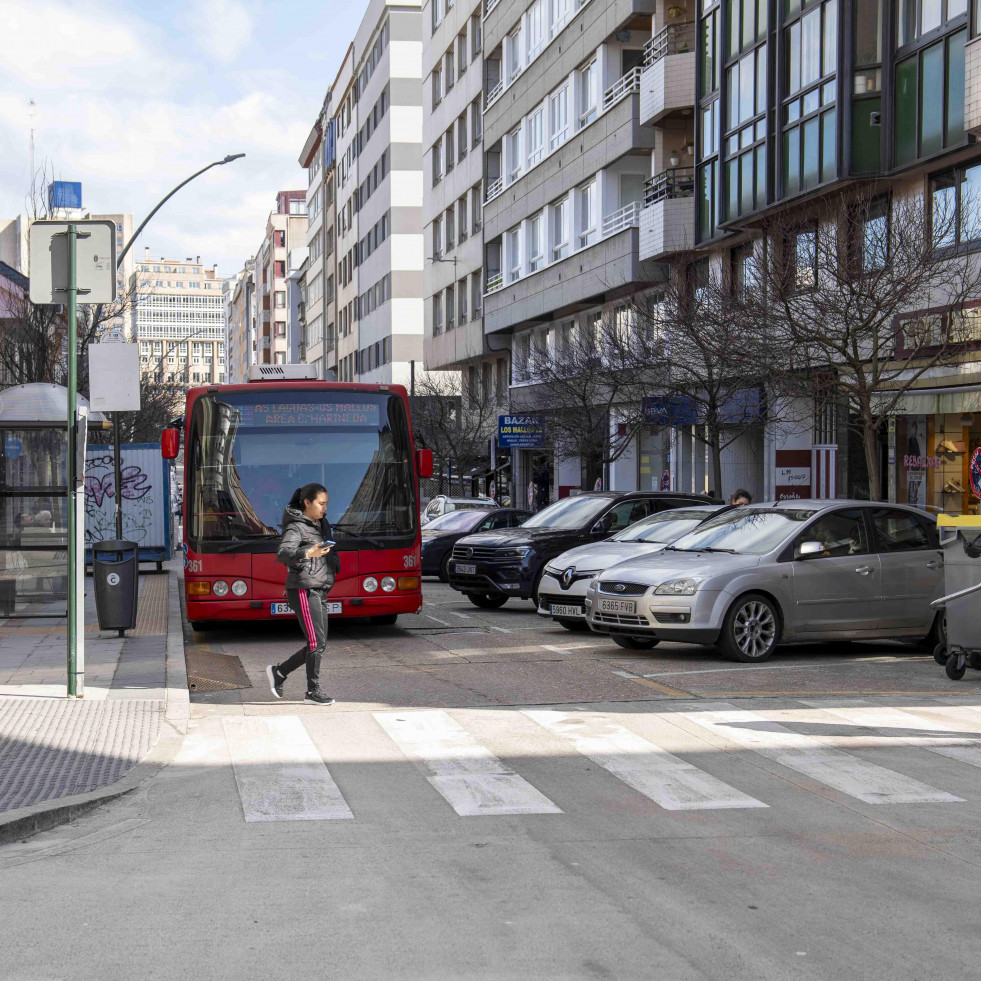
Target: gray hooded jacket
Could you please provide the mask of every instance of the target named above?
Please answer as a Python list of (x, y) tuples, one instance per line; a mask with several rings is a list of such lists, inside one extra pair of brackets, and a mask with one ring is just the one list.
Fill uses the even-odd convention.
[(333, 536), (328, 521), (314, 522), (300, 510), (288, 507), (284, 511), (282, 522), (283, 535), (275, 557), (289, 569), (285, 585), (287, 589), (305, 589), (328, 590), (333, 586), (336, 574), (340, 568), (340, 561), (334, 549), (324, 557), (307, 559), (305, 554), (311, 547)]

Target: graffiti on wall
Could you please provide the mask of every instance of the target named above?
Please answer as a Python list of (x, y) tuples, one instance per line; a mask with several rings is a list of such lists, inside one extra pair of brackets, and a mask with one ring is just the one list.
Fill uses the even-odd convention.
[[(87, 455), (85, 471), (85, 538), (88, 543), (115, 538), (115, 503), (116, 494), (113, 458), (112, 453), (103, 455)], [(123, 503), (123, 538), (141, 544), (149, 544), (154, 518), (154, 508), (159, 490), (155, 491), (149, 475), (138, 465), (124, 465), (121, 470), (121, 495)]]

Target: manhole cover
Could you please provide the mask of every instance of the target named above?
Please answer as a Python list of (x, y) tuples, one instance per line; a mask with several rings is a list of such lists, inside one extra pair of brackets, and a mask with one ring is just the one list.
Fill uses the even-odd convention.
[(238, 657), (199, 650), (187, 650), (186, 658), (189, 692), (210, 692), (253, 687)]

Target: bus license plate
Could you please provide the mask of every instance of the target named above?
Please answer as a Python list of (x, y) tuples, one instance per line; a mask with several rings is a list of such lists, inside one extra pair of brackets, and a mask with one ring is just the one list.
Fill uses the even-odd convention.
[(600, 599), (600, 611), (622, 614), (636, 614), (636, 601), (609, 599)]
[(456, 563), (454, 571), (461, 575), (476, 575), (476, 565), (472, 564)]
[(562, 605), (552, 604), (550, 608), (551, 615), (561, 617), (581, 617), (584, 615), (582, 610), (578, 606), (572, 605)]
[[(271, 603), (271, 615), (292, 615), (294, 612), (288, 603)], [(329, 602), (324, 604), (325, 612), (329, 615), (338, 615), (342, 613), (342, 602)]]

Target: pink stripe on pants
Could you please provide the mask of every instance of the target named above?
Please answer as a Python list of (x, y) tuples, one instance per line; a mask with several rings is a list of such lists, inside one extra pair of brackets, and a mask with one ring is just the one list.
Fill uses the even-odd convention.
[(316, 649), (317, 643), (316, 635), (309, 607), (306, 590), (300, 589), (298, 592), (303, 620), (307, 634), (310, 649)]

